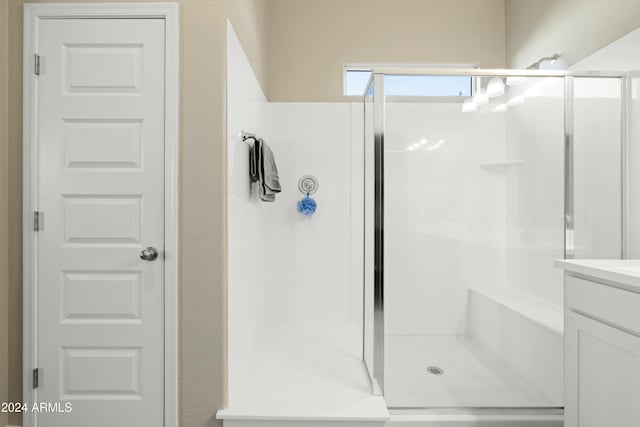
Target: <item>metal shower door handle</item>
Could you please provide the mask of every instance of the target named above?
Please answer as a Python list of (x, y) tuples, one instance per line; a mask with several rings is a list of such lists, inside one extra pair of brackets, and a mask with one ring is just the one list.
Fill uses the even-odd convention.
[(154, 261), (158, 256), (158, 250), (155, 248), (150, 246), (141, 251), (140, 256), (141, 259), (147, 261)]

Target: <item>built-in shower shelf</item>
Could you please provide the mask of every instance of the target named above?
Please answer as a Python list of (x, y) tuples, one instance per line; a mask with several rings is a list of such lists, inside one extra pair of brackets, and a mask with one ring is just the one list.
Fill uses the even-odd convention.
[(480, 164), (481, 167), (490, 170), (498, 170), (502, 168), (507, 168), (507, 167), (519, 165), (524, 163), (524, 161), (522, 160), (505, 160), (505, 161), (486, 163)]

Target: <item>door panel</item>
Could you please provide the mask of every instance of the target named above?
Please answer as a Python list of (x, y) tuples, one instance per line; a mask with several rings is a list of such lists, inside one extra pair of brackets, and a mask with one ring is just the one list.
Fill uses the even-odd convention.
[(566, 391), (565, 426), (570, 427), (599, 427), (603, 426), (634, 427), (640, 425), (640, 339), (636, 331), (624, 330), (577, 313), (567, 308), (565, 322), (565, 347)]
[(39, 210), (45, 213), (44, 229), (38, 233), (38, 365), (42, 371), (37, 396), (38, 402), (71, 402), (72, 412), (63, 414), (42, 412), (36, 415), (36, 425), (44, 427), (86, 427), (162, 426), (164, 409), (164, 361), (163, 256), (151, 262), (140, 259), (140, 251), (151, 245), (163, 253), (164, 237), (164, 21), (160, 19), (42, 19), (39, 27), (38, 50), (41, 57), (41, 73), (38, 79), (38, 162)]

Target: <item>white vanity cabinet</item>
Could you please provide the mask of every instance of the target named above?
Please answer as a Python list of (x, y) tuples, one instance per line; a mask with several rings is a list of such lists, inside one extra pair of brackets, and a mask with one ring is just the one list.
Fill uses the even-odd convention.
[[(640, 427), (640, 262), (616, 260), (613, 268), (603, 260), (593, 261), (558, 261), (557, 265), (565, 269), (565, 427)], [(624, 263), (638, 265), (637, 269)]]

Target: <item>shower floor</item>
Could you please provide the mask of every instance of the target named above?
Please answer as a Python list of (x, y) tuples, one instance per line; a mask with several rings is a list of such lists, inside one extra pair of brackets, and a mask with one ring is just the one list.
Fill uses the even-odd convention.
[[(474, 407), (554, 407), (549, 398), (526, 383), (514, 373), (504, 364), (486, 355), (462, 335), (386, 335), (385, 340), (385, 399), (389, 408), (429, 407), (433, 408)], [(427, 371), (428, 366), (443, 369), (443, 375), (435, 375)]]

